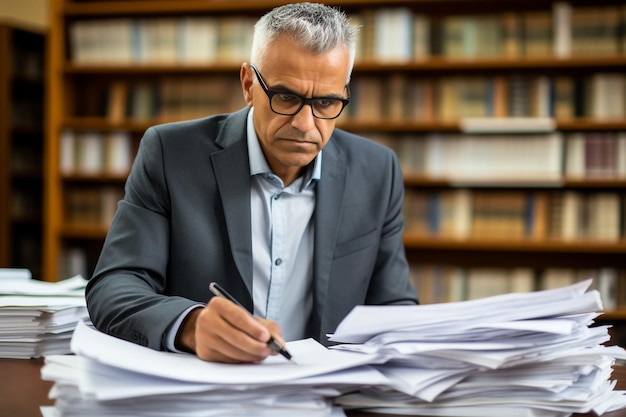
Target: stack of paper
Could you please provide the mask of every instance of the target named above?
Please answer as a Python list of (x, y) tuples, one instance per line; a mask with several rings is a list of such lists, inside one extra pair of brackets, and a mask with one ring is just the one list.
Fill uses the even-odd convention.
[(591, 282), (587, 281), (573, 286), (540, 292), (509, 294), (465, 302), (417, 306), (375, 306), (354, 308), (330, 339), (344, 343), (328, 350), (311, 339), (291, 342), (287, 346), (298, 364), (294, 364), (279, 356), (271, 357), (259, 364), (233, 365), (204, 362), (192, 355), (159, 352), (109, 336), (79, 322), (72, 339), (73, 356), (48, 356), (42, 371), (43, 379), (55, 382), (50, 395), (55, 399), (54, 407), (42, 407), (43, 417), (83, 416), (248, 416), (343, 416), (343, 408), (364, 409), (388, 414), (489, 417), (557, 417), (592, 411), (599, 415), (626, 406), (626, 396), (615, 390), (610, 375), (615, 358), (626, 358), (623, 348), (603, 346), (608, 339), (607, 327), (589, 327), (602, 307), (597, 291), (586, 292)]
[(330, 340), (343, 343), (335, 349), (375, 354), (384, 364), (375, 367), (393, 382), (387, 386), (368, 387), (338, 398), (337, 403), (347, 408), (366, 409), (377, 412), (418, 415), (491, 416), (564, 416), (592, 411), (598, 414), (626, 407), (626, 397), (623, 392), (613, 391), (615, 383), (609, 380), (615, 358), (626, 358), (624, 350), (618, 346), (607, 347), (602, 344), (609, 340), (607, 326), (589, 327), (603, 307), (597, 290), (586, 292), (592, 281), (588, 280), (572, 286), (552, 290), (529, 293), (513, 293), (471, 301), (415, 306), (364, 306), (355, 308), (340, 325)]
[(55, 406), (41, 408), (45, 417), (78, 416), (158, 416), (162, 417), (211, 416), (346, 416), (340, 408), (333, 408), (332, 399), (345, 392), (354, 390), (364, 384), (371, 386), (388, 384), (389, 380), (372, 368), (364, 365), (374, 360), (373, 356), (329, 350), (311, 339), (288, 343), (288, 349), (296, 361), (296, 365), (279, 356), (270, 357), (262, 363), (234, 365), (205, 362), (192, 355), (160, 352), (112, 337), (79, 323), (72, 339), (73, 356), (47, 356), (41, 378), (55, 382), (50, 395), (55, 398)]
[(78, 321), (88, 317), (84, 295), (86, 281), (81, 275), (54, 283), (32, 280), (28, 276), (12, 274), (3, 276), (0, 280), (0, 358), (34, 358), (48, 355), (69, 353), (72, 333)]

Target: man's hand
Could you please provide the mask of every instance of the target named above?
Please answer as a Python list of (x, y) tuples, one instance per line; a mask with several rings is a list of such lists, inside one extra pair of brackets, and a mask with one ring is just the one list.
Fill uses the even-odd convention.
[(177, 335), (176, 346), (182, 349), (194, 352), (201, 359), (209, 361), (232, 363), (250, 363), (259, 362), (276, 353), (266, 344), (272, 334), (281, 343), (283, 343), (279, 326), (274, 322), (253, 317), (245, 310), (228, 300), (220, 297), (212, 297), (206, 307), (193, 310), (184, 320)]

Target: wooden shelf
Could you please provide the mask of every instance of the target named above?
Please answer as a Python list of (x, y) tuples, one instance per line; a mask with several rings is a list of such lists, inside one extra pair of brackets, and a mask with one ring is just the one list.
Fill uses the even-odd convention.
[(62, 238), (69, 239), (80, 239), (99, 240), (103, 240), (106, 236), (108, 228), (106, 226), (92, 225), (69, 225), (65, 224), (67, 225), (62, 225), (60, 234)]
[(473, 238), (461, 239), (430, 237), (413, 233), (409, 230), (405, 234), (404, 238), (405, 246), (411, 249), (418, 249), (425, 248), (439, 250), (455, 250), (501, 252), (520, 252), (567, 253), (575, 254), (580, 253), (598, 253), (621, 254), (626, 253), (626, 241), (611, 242), (567, 241), (536, 240), (526, 239), (515, 240), (511, 239), (485, 239)]
[[(63, 9), (64, 13), (69, 16), (79, 16), (84, 17), (88, 16), (149, 15), (162, 15), (198, 13), (233, 13), (256, 12), (261, 13), (285, 3), (280, 1), (262, 0), (240, 0), (236, 2), (225, 0), (189, 0), (167, 1), (158, 0), (154, 1), (104, 1), (82, 2), (68, 2)], [(440, 9), (444, 7), (467, 6), (467, 0), (388, 0), (383, 3), (379, 0), (329, 0), (324, 4), (346, 8), (382, 7), (399, 6)], [(474, 5), (493, 7), (498, 4), (499, 0), (473, 0)], [(532, 7), (546, 4), (539, 0), (517, 1), (517, 3)], [(295, 0), (296, 4), (305, 0)]]
[(551, 57), (533, 58), (529, 57), (511, 58), (488, 58), (484, 57), (476, 58), (456, 59), (440, 57), (429, 57), (419, 61), (391, 62), (359, 61), (355, 63), (355, 73), (364, 72), (374, 72), (401, 71), (417, 74), (424, 72), (430, 73), (434, 71), (441, 72), (480, 71), (498, 71), (513, 70), (517, 71), (526, 70), (556, 71), (566, 69), (591, 69), (596, 70), (600, 68), (604, 70), (614, 69), (618, 70), (626, 68), (626, 56), (596, 56), (594, 57), (569, 57), (563, 58)]
[(97, 184), (106, 184), (111, 183), (118, 184), (122, 184), (127, 180), (127, 175), (112, 174), (106, 173), (99, 174), (77, 174), (63, 175), (63, 182), (74, 183)]
[[(337, 122), (338, 127), (346, 130), (353, 131), (390, 132), (402, 133), (453, 132), (460, 132), (460, 126), (458, 122), (421, 122), (386, 120), (374, 121), (362, 121), (347, 119), (342, 119)], [(66, 117), (61, 124), (63, 128), (82, 130), (101, 130), (105, 131), (118, 130), (126, 130), (134, 132), (142, 132), (151, 125), (166, 121), (157, 119), (145, 121), (126, 120), (122, 122), (113, 123), (104, 117), (97, 117)], [(582, 119), (584, 120), (557, 121), (557, 130), (566, 131), (575, 131), (588, 130), (599, 131), (626, 130), (626, 120), (606, 121), (602, 120)]]
[(562, 179), (552, 180), (531, 180), (521, 178), (517, 180), (503, 180), (493, 179), (481, 181), (468, 179), (462, 181), (445, 178), (435, 178), (420, 174), (414, 174), (409, 172), (405, 172), (404, 177), (405, 184), (412, 187), (447, 188), (469, 187), (470, 188), (521, 188), (542, 189), (569, 188), (592, 189), (605, 189), (610, 188), (619, 189), (626, 188), (626, 178), (604, 178), (600, 179), (590, 178), (585, 178), (575, 179), (566, 177)]
[[(565, 58), (548, 57), (544, 58), (512, 58), (508, 59), (492, 58), (453, 59), (437, 57), (432, 57), (417, 61), (394, 62), (356, 61), (354, 69), (355, 76), (360, 73), (395, 72), (406, 72), (418, 75), (422, 72), (458, 72), (472, 70), (480, 71), (526, 70), (531, 69), (544, 71), (549, 70), (578, 69), (605, 70), (622, 70), (626, 68), (626, 56), (617, 56), (579, 57)], [(153, 64), (135, 63), (126, 65), (102, 63), (98, 65), (78, 64), (66, 62), (63, 67), (63, 71), (69, 74), (148, 74), (155, 73), (160, 74), (197, 73), (201, 74), (212, 73), (220, 73), (236, 71), (241, 66), (237, 63), (223, 63), (189, 64), (180, 63), (164, 64)]]
[(618, 309), (616, 310), (610, 310), (605, 312), (600, 316), (598, 320), (619, 321), (621, 321), (626, 320), (626, 309)]

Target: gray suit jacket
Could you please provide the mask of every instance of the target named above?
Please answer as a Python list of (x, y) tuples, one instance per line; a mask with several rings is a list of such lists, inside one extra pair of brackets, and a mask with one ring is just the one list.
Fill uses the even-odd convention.
[[(252, 257), (250, 201), (251, 182), (246, 137), (247, 108), (235, 113), (157, 126), (146, 131), (125, 188), (125, 197), (119, 204), (86, 295), (90, 316), (96, 327), (115, 336), (156, 349), (164, 349), (164, 339), (167, 329), (184, 310), (198, 302), (205, 302), (211, 297), (208, 287), (210, 281), (218, 282), (252, 312)], [(352, 134), (336, 129), (323, 151), (322, 173), (316, 189), (313, 295), (313, 308), (308, 327), (308, 335), (326, 344), (327, 336), (356, 304), (417, 303), (417, 298), (408, 281), (408, 268), (402, 241), (403, 225), (401, 210), (403, 195), (403, 180), (395, 154), (388, 149)]]

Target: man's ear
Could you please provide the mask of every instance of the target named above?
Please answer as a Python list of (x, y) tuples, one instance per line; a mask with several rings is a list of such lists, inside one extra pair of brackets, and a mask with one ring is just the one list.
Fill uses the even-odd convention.
[(240, 74), (240, 79), (244, 97), (245, 102), (249, 106), (253, 106), (253, 96), (252, 92), (253, 82), (253, 71), (251, 67), (247, 63), (243, 63), (241, 67)]

